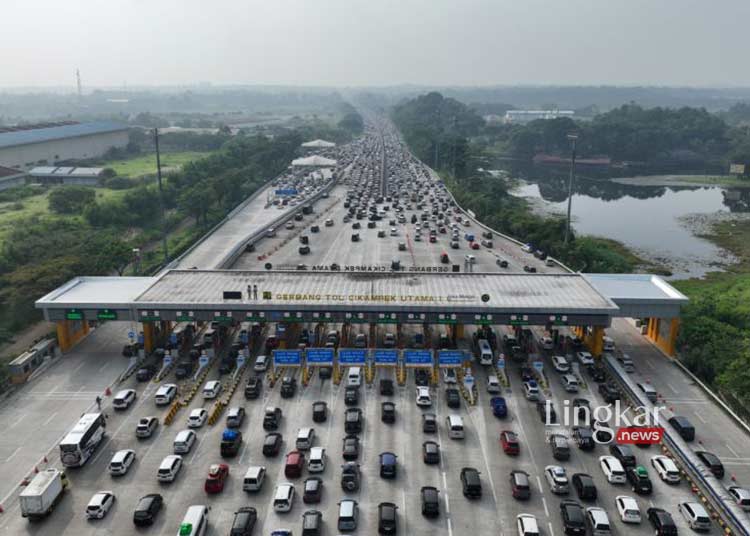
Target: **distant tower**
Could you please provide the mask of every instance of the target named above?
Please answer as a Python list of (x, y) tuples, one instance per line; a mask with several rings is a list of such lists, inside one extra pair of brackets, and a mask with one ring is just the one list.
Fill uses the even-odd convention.
[(77, 88), (78, 98), (80, 99), (82, 96), (82, 86), (80, 72), (78, 68), (76, 71), (77, 84)]

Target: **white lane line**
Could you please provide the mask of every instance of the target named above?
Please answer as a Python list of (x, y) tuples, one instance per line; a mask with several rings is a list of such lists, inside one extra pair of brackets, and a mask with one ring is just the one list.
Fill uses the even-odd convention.
[(706, 424), (708, 422), (696, 411), (693, 412), (696, 416), (702, 423)]
[(453, 536), (452, 522), (450, 518), (447, 519), (448, 534), (449, 536)]
[(42, 425), (42, 426), (46, 426), (57, 416), (58, 412), (56, 412), (51, 415), (48, 418)]
[(736, 457), (739, 458), (739, 454), (727, 443), (725, 445), (730, 452)]
[(190, 464), (192, 464), (195, 460), (200, 451), (200, 447), (202, 446), (204, 438), (205, 438), (206, 434), (202, 434), (199, 438), (196, 445), (194, 447), (194, 452), (190, 459)]
[(536, 478), (540, 493), (543, 493), (542, 485), (540, 477), (537, 474)]
[(402, 496), (402, 518), (404, 521), (404, 532), (408, 533), (408, 529), (407, 524), (408, 517), (406, 514), (406, 497), (405, 490), (402, 488), (401, 492)]
[(545, 514), (549, 519), (550, 515), (547, 503), (545, 498), (543, 497), (542, 496), (542, 501), (545, 513)]
[(21, 446), (18, 446), (13, 452), (5, 461), (5, 463), (6, 463), (10, 462), (21, 449)]
[(103, 373), (106, 369), (110, 367), (111, 363), (111, 361), (107, 361), (99, 368), (98, 372), (101, 373)]
[(14, 422), (9, 427), (9, 429), (13, 428), (26, 418), (26, 415), (22, 415)]
[(73, 374), (77, 373), (86, 363), (86, 361), (84, 360), (72, 371)]
[(665, 381), (665, 385), (674, 393), (677, 394), (678, 392), (670, 383), (666, 382)]
[(548, 522), (548, 524), (549, 532), (550, 536), (554, 536), (554, 531), (551, 522)]
[(644, 359), (644, 361), (647, 365), (647, 366), (653, 370), (657, 369), (656, 368), (654, 364), (652, 363), (650, 359)]

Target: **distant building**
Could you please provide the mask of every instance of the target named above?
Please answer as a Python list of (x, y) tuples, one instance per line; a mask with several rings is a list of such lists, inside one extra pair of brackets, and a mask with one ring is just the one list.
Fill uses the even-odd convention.
[(91, 186), (95, 186), (99, 184), (103, 174), (104, 168), (68, 167), (56, 167), (45, 166), (33, 168), (28, 174), (33, 182), (44, 184), (71, 184)]
[(55, 165), (63, 161), (99, 157), (112, 147), (122, 148), (128, 144), (128, 126), (108, 121), (98, 121), (85, 123), (65, 122), (0, 128), (0, 165), (21, 170), (29, 169), (39, 165)]
[(300, 146), (304, 149), (309, 150), (314, 150), (327, 149), (335, 147), (336, 143), (320, 139), (317, 139), (304, 143)]
[(572, 118), (575, 114), (575, 112), (570, 110), (508, 110), (504, 117), (504, 122), (507, 123), (524, 124), (539, 119), (553, 119), (561, 117), (567, 117)]
[(317, 155), (296, 159), (292, 161), (292, 166), (300, 168), (316, 168), (335, 167), (338, 161), (331, 159), (327, 158)]
[(26, 173), (17, 169), (0, 166), (0, 190), (4, 190), (12, 187), (21, 185), (25, 183)]

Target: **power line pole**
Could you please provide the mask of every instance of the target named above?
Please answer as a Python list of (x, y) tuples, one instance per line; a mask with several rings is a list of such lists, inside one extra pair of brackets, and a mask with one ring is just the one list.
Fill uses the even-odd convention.
[(564, 238), (564, 245), (567, 246), (569, 241), (571, 216), (572, 204), (573, 184), (575, 173), (576, 147), (576, 142), (578, 138), (578, 133), (569, 133), (566, 138), (571, 141), (571, 149), (572, 151), (570, 172), (568, 186), (568, 195), (567, 216), (565, 233)]
[(162, 178), (160, 162), (159, 140), (158, 133), (158, 128), (154, 128), (154, 136), (157, 165), (157, 175), (159, 194), (159, 201), (162, 224), (162, 242), (164, 257), (164, 264), (167, 264), (169, 257), (168, 253), (166, 221)]

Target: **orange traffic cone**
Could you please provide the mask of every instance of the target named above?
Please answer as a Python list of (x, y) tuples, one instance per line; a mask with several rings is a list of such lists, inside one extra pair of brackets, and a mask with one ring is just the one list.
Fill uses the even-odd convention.
[(44, 463), (48, 463), (48, 459), (46, 455), (45, 455), (43, 459)]
[(0, 505), (0, 514), (3, 513), (4, 513), (4, 509), (2, 505)]
[(105, 396), (111, 396), (111, 391), (110, 387), (107, 387), (105, 390)]
[(38, 467), (36, 465), (34, 468), (34, 472), (35, 474), (39, 473)]

